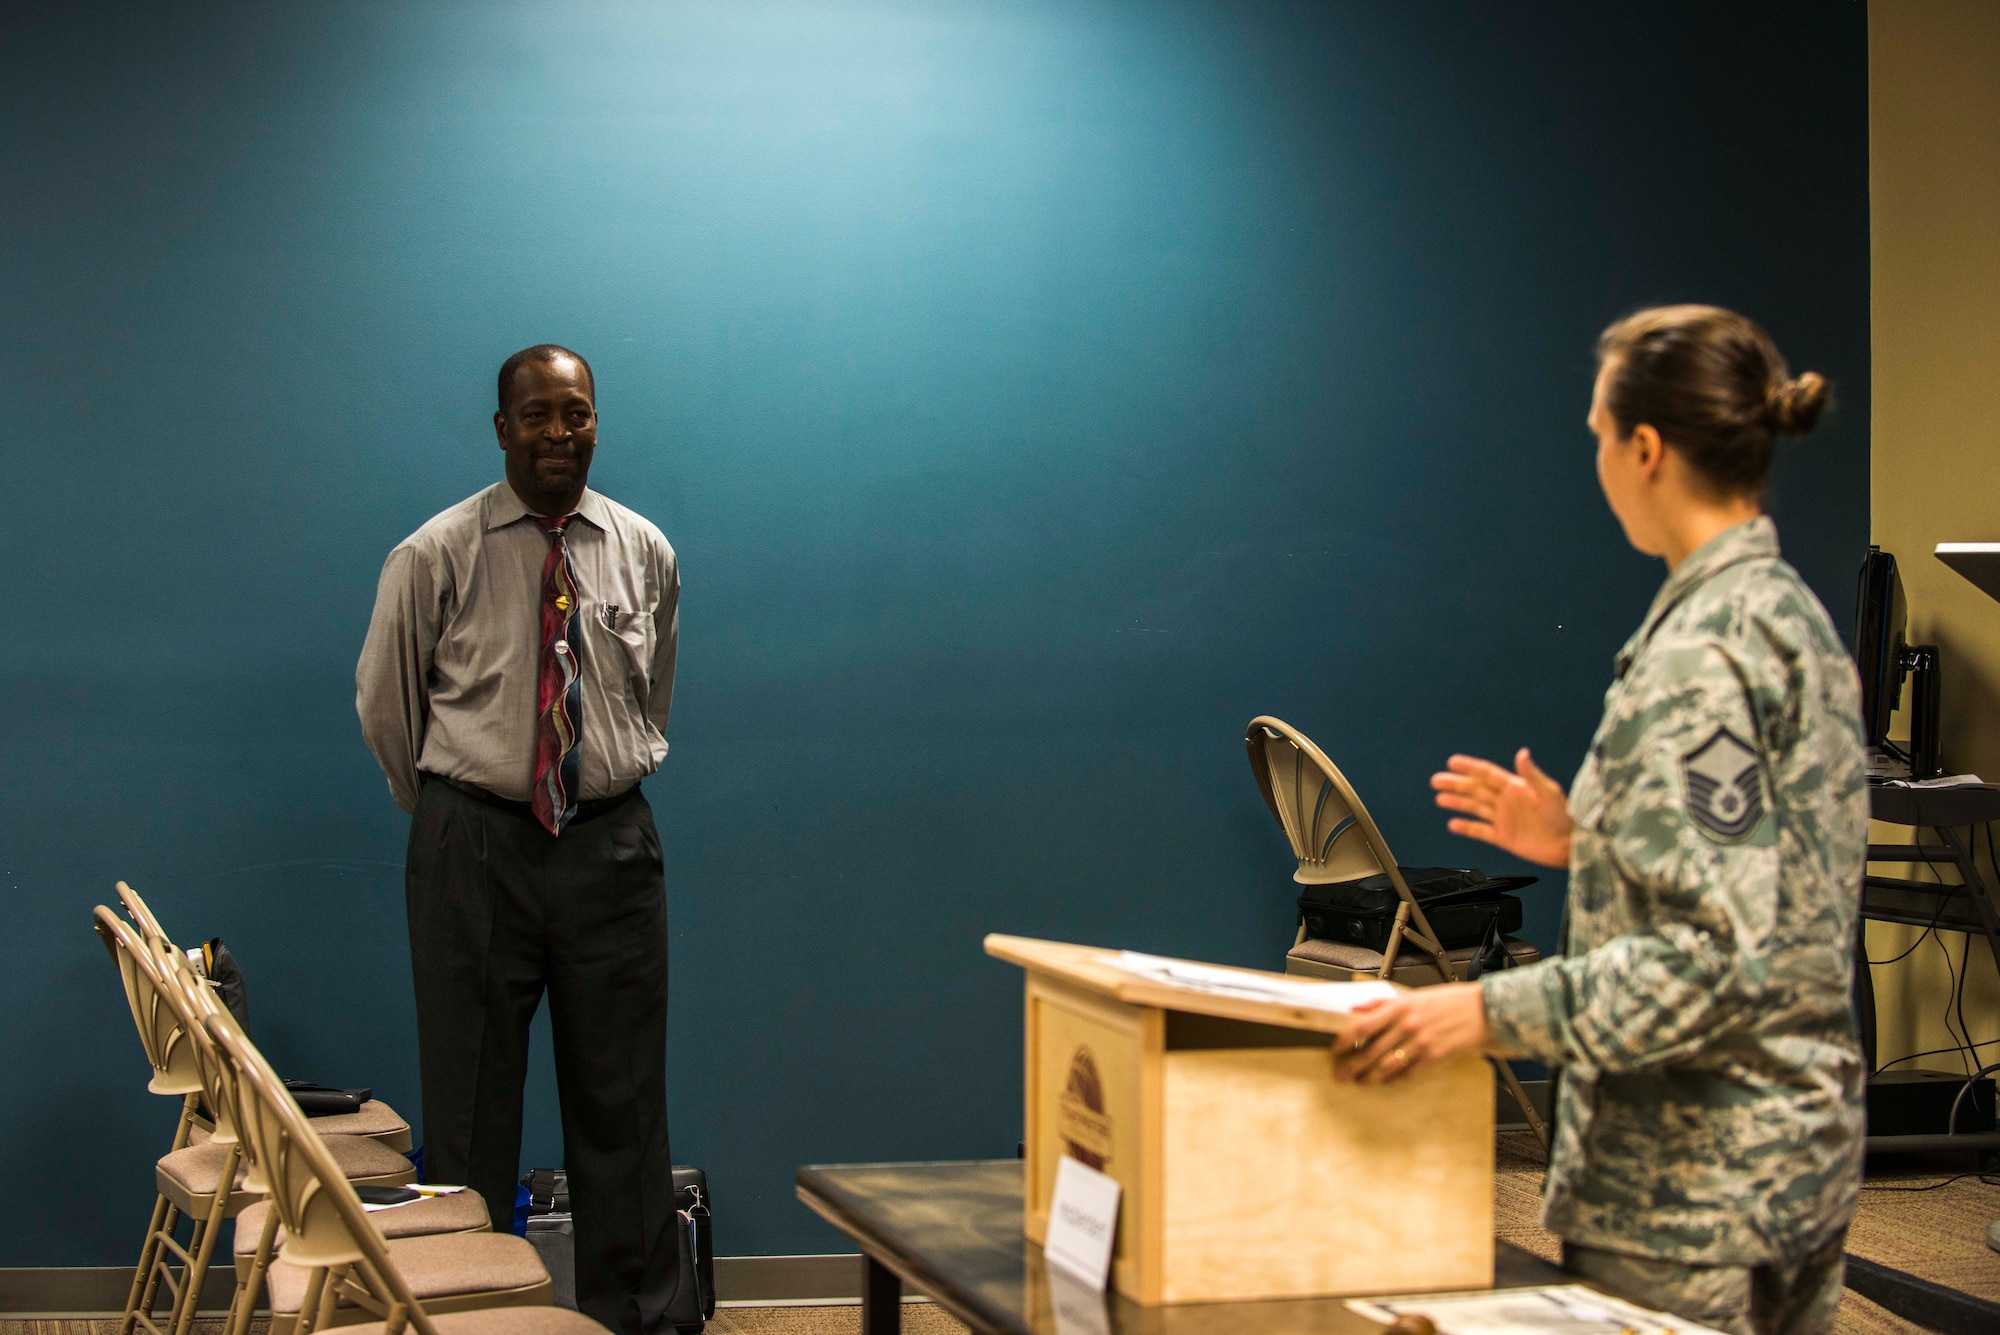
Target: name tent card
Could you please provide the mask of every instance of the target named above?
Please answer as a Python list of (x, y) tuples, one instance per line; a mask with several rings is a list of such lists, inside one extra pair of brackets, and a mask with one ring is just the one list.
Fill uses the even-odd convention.
[(1106, 1288), (1117, 1226), (1121, 1188), (1118, 1181), (1065, 1154), (1057, 1165), (1044, 1250), (1046, 1262), (1084, 1280), (1099, 1293)]

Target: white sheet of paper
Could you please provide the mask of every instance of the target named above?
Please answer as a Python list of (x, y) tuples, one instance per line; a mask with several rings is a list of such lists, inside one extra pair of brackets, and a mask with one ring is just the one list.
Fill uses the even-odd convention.
[(1070, 1272), (1101, 1293), (1106, 1286), (1115, 1238), (1121, 1189), (1118, 1181), (1065, 1154), (1058, 1161), (1044, 1250), (1047, 1263)]
[(1344, 1014), (1365, 1003), (1393, 998), (1396, 988), (1384, 981), (1346, 982), (1296, 980), (1247, 974), (1209, 965), (1174, 960), (1123, 950), (1113, 962), (1119, 968), (1150, 980), (1196, 992), (1272, 1002)]
[(1404, 1313), (1428, 1316), (1442, 1335), (1626, 1335), (1719, 1335), (1710, 1328), (1677, 1317), (1648, 1310), (1577, 1284), (1548, 1287), (1349, 1301), (1346, 1306), (1362, 1315), (1385, 1323)]

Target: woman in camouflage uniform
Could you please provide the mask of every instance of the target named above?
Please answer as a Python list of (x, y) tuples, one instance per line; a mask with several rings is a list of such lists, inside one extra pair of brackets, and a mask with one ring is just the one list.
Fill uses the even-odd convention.
[(1784, 560), (1761, 503), (1778, 435), (1810, 431), (1828, 393), (1821, 376), (1791, 377), (1767, 334), (1750, 320), (1709, 306), (1643, 310), (1605, 331), (1590, 416), (1602, 488), (1630, 543), (1665, 560), (1670, 573), (1642, 625), (1618, 656), (1602, 722), (1568, 796), (1521, 750), (1512, 769), (1459, 755), (1432, 782), (1453, 831), (1570, 873), (1568, 955), (1470, 983), (1419, 989), (1368, 1011), (1337, 1043), (1336, 1075), (1361, 1082), (1392, 1080), (1448, 1054), (1478, 1047), (1533, 1058), (1562, 1068), (1543, 1222), (1563, 1239), (1564, 1268), (1610, 1291), (1730, 1332), (1789, 1335), (1830, 1330), (1841, 1291), (1843, 1241), (1858, 1193), (1864, 1139), (1862, 1066), (1849, 986), (1868, 813), (1857, 675), (1821, 604)]

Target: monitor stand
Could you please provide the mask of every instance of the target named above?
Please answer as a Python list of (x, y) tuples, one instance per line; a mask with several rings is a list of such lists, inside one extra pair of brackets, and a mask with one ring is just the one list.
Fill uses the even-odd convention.
[(1903, 649), (1900, 666), (1908, 674), (1910, 689), (1909, 712), (1910, 738), (1906, 744), (1885, 738), (1881, 746), (1867, 749), (1868, 780), (1873, 784), (1927, 780), (1943, 775), (1940, 739), (1940, 689), (1939, 648), (1935, 645), (1917, 645)]

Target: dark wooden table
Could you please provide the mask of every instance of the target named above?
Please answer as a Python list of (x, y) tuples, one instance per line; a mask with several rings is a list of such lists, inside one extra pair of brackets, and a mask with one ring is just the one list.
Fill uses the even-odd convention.
[[(1053, 1296), (1039, 1247), (1026, 1241), (1022, 1232), (1022, 1164), (1017, 1160), (963, 1162), (809, 1166), (797, 1171), (798, 1198), (857, 1243), (865, 1256), (862, 1335), (896, 1335), (904, 1283), (929, 1296), (976, 1332), (1013, 1335), (1189, 1335), (1193, 1332), (1236, 1332), (1240, 1335), (1369, 1335), (1382, 1327), (1348, 1310), (1343, 1299), (1309, 1299), (1144, 1307), (1112, 1292), (1101, 1301), (1060, 1280)], [(1513, 1287), (1570, 1282), (1555, 1266), (1503, 1241), (1496, 1244), (1496, 1287)]]

